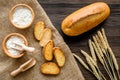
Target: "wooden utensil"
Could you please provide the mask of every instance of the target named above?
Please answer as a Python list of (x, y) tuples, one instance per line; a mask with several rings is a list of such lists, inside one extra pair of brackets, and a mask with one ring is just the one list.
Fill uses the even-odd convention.
[(35, 65), (36, 64), (36, 60), (33, 58), (30, 59), (19, 67), (19, 68), (11, 72), (11, 76), (15, 77), (17, 75), (21, 72), (23, 72), (29, 69)]
[(33, 47), (29, 47), (24, 44), (19, 44), (21, 43), (12, 42), (18, 46), (20, 46), (20, 48), (14, 47), (12, 48), (20, 51), (25, 51), (23, 50), (30, 52), (34, 52), (35, 50), (35, 48)]

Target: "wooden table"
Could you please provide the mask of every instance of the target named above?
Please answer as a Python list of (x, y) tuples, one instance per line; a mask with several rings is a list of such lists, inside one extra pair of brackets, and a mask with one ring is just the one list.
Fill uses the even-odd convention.
[[(64, 18), (71, 13), (76, 10), (84, 6), (97, 1), (99, 0), (38, 0), (39, 2), (42, 6), (48, 15), (51, 20), (53, 24), (57, 29), (60, 33), (72, 51), (74, 53), (78, 55), (84, 60), (85, 60), (84, 56), (79, 52), (79, 49), (82, 49), (88, 52), (89, 52), (88, 43), (88, 39), (98, 30), (102, 27), (105, 28), (106, 34), (108, 38), (109, 43), (112, 48), (114, 52), (116, 57), (120, 67), (120, 0), (100, 0), (98, 1), (103, 1), (107, 3), (109, 4), (107, 5), (109, 5), (111, 9), (111, 13), (108, 19), (95, 28), (79, 36), (75, 37), (69, 37), (62, 33), (61, 28), (61, 23)], [(78, 64), (78, 65), (82, 72), (86, 80), (95, 80), (96, 78), (88, 71), (79, 63)], [(100, 67), (100, 69), (107, 79), (107, 75), (108, 76), (103, 68), (103, 65), (102, 67), (99, 61), (98, 64)]]

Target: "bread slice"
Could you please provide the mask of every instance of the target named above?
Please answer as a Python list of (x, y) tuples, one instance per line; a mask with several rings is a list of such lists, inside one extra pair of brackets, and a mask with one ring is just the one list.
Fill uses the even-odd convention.
[(53, 62), (46, 62), (48, 63), (43, 63), (45, 64), (41, 65), (40, 69), (41, 73), (46, 74), (52, 75), (56, 75), (59, 74), (60, 70), (58, 66)]
[(53, 53), (59, 67), (63, 67), (65, 63), (65, 56), (63, 52), (59, 47), (55, 47), (54, 49), (54, 53)]
[(50, 40), (43, 48), (43, 53), (44, 57), (47, 61), (51, 61), (53, 58), (53, 50), (54, 44), (52, 40)]
[(43, 48), (48, 42), (48, 41), (52, 40), (52, 33), (51, 29), (47, 28), (46, 27), (43, 33), (43, 35), (39, 43)]
[(37, 22), (34, 28), (34, 35), (37, 40), (40, 40), (42, 36), (44, 31), (45, 25), (43, 21), (38, 21), (40, 22)]

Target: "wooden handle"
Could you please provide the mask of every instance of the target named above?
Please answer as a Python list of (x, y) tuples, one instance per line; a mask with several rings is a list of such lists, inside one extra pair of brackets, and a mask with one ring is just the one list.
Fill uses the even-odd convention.
[[(24, 44), (19, 44), (21, 43), (12, 42), (15, 44), (22, 47), (22, 50), (25, 50), (29, 52), (32, 52), (36, 49), (33, 47), (29, 47)], [(21, 50), (19, 49), (14, 47), (14, 49)]]
[(11, 76), (15, 77), (15, 76), (21, 72), (21, 69), (19, 68), (11, 72)]
[(34, 52), (35, 50), (35, 48), (33, 47), (28, 47), (24, 45), (25, 46), (22, 46), (23, 49), (29, 52)]

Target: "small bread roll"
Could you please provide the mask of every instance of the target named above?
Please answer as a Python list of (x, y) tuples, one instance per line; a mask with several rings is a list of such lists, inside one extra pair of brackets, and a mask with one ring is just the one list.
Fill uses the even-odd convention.
[(62, 30), (66, 35), (71, 36), (77, 36), (83, 33), (88, 31), (89, 30), (93, 28), (102, 22), (108, 17), (110, 13), (110, 9), (108, 5), (106, 3), (102, 2), (98, 2), (91, 4), (80, 9), (74, 12), (68, 16), (64, 19), (61, 26)]

